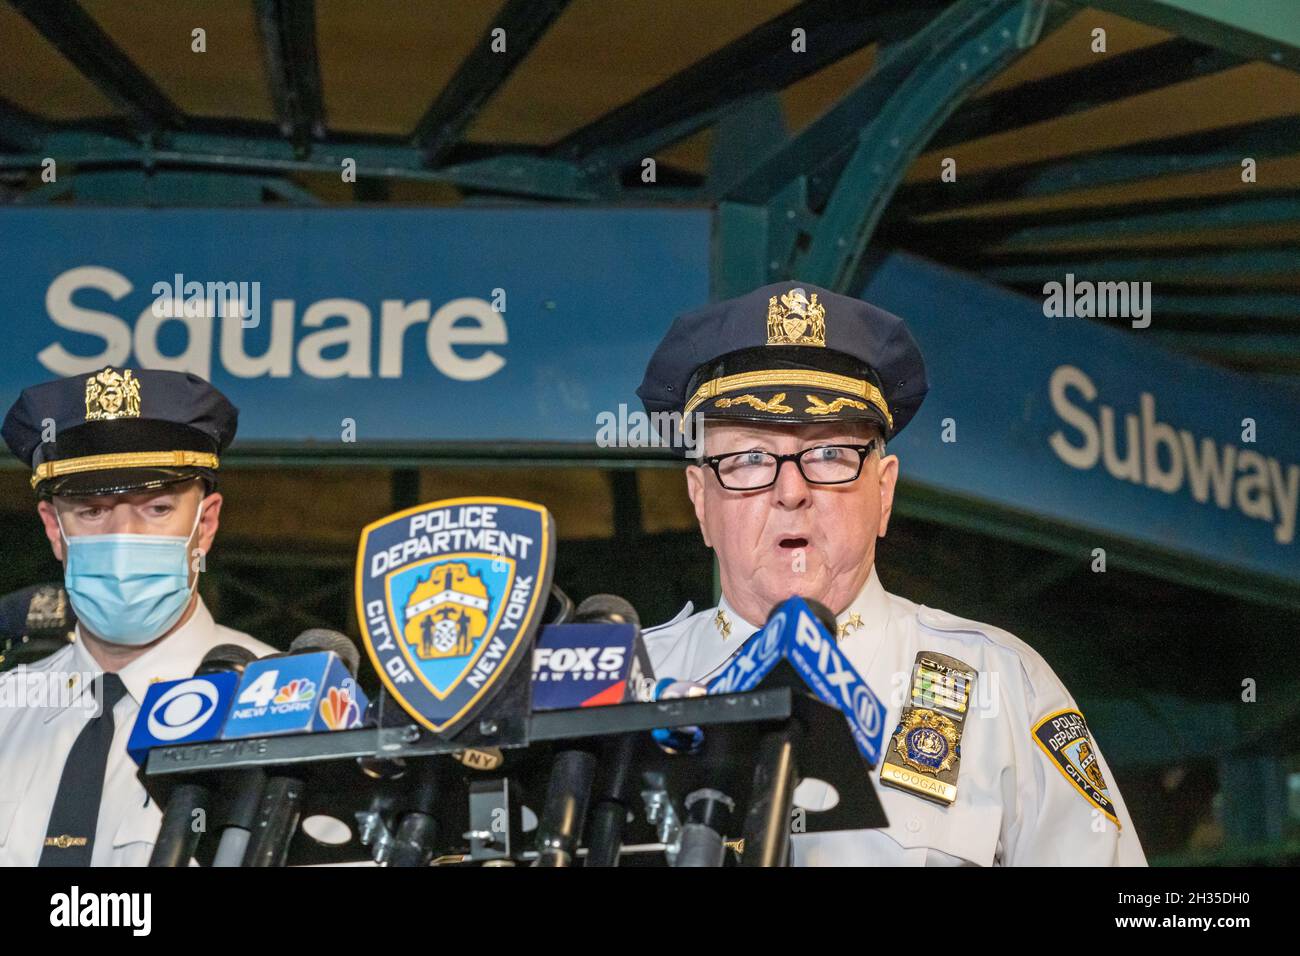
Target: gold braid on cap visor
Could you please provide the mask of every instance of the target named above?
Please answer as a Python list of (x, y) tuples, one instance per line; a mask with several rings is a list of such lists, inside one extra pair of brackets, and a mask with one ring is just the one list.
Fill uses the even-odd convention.
[(686, 404), (682, 415), (688, 415), (703, 402), (722, 393), (745, 389), (768, 387), (801, 386), (846, 393), (866, 400), (880, 411), (891, 429), (893, 425), (892, 415), (879, 389), (867, 381), (833, 373), (808, 370), (762, 370), (735, 374), (716, 378), (702, 384)]
[(198, 467), (216, 469), (220, 466), (217, 454), (191, 451), (156, 451), (103, 454), (63, 460), (44, 462), (37, 466), (31, 479), (33, 489), (42, 481), (71, 474), (122, 468), (171, 467)]

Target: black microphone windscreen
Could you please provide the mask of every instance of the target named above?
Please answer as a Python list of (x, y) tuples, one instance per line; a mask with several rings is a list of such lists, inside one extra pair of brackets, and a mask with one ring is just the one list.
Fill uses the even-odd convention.
[(640, 623), (638, 614), (629, 602), (618, 596), (610, 594), (596, 594), (585, 599), (578, 605), (573, 619), (578, 622), (605, 622), (633, 624), (640, 631)]
[(804, 598), (805, 602), (818, 620), (826, 629), (831, 636), (836, 636), (838, 628), (835, 616), (825, 605), (812, 598)]
[(229, 671), (242, 674), (247, 664), (257, 659), (257, 655), (251, 650), (243, 646), (232, 644), (221, 644), (212, 648), (206, 653), (195, 674), (199, 676)]
[[(803, 599), (815, 617), (832, 636), (836, 635), (838, 627), (835, 617), (825, 605), (815, 599), (805, 597)], [(785, 602), (781, 602), (773, 606), (766, 619), (765, 624), (770, 622), (772, 618), (781, 608)]]
[(360, 654), (355, 644), (342, 633), (327, 628), (312, 628), (302, 632), (290, 644), (289, 653), (307, 653), (317, 651), (331, 651), (338, 655), (352, 675), (356, 676), (360, 661)]

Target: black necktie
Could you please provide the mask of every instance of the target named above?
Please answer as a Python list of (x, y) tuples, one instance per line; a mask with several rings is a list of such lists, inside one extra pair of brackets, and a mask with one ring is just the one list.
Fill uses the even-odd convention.
[(77, 737), (66, 760), (51, 815), (44, 846), (39, 863), (41, 867), (90, 866), (107, 762), (115, 730), (113, 708), (127, 691), (121, 679), (116, 673), (104, 673), (101, 680), (102, 713), (88, 722)]

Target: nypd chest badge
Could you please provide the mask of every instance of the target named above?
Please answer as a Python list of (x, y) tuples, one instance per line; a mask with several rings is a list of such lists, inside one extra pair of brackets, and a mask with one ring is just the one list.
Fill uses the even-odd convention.
[(957, 659), (931, 651), (921, 651), (916, 657), (912, 673), (910, 702), (904, 706), (881, 769), (880, 779), (883, 784), (950, 806), (955, 802), (962, 750), (961, 741), (977, 671)]
[(483, 497), (442, 500), (408, 509), (368, 525), (360, 535), (356, 571), (356, 602), (365, 648), (390, 695), (419, 723), (443, 737), (455, 736), (505, 682), (520, 662), (526, 659), (552, 582), (555, 537), (553, 519), (543, 506), (514, 499)]

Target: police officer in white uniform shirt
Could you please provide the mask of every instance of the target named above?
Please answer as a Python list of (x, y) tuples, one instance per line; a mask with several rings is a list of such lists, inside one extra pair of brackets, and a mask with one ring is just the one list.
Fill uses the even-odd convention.
[[(649, 412), (703, 417), (703, 453), (687, 463), (687, 488), (706, 544), (716, 552), (723, 594), (718, 606), (692, 615), (690, 605), (673, 621), (645, 633), (656, 676), (706, 684), (763, 624), (774, 606), (794, 594), (820, 601), (836, 615), (839, 647), (888, 708), (886, 754), (871, 772), (890, 824), (882, 829), (793, 834), (790, 853), (793, 865), (1145, 865), (1145, 855), (1113, 776), (1074, 699), (1036, 650), (999, 628), (933, 609), (886, 592), (875, 567), (876, 541), (887, 533), (900, 462), (884, 450), (917, 411), (929, 387), (919, 349), (901, 319), (878, 308), (804, 283), (787, 281), (678, 317), (657, 349), (638, 392)], [(796, 791), (796, 804), (811, 813), (835, 799), (811, 780)]]
[(210, 550), (218, 528), (223, 497), (214, 490), (221, 455), (234, 436), (238, 410), (216, 389), (196, 376), (178, 372), (106, 368), (96, 373), (26, 388), (4, 419), (2, 434), (10, 448), (31, 470), (38, 511), (54, 554), (64, 565), (65, 586), (78, 622), (74, 641), (48, 658), (0, 675), (0, 866), (147, 865), (160, 827), (161, 813), (139, 781), (125, 745), (150, 683), (191, 676), (209, 650), (221, 644), (239, 644), (261, 657), (275, 649), (245, 634), (217, 625), (196, 589), (202, 556)]

